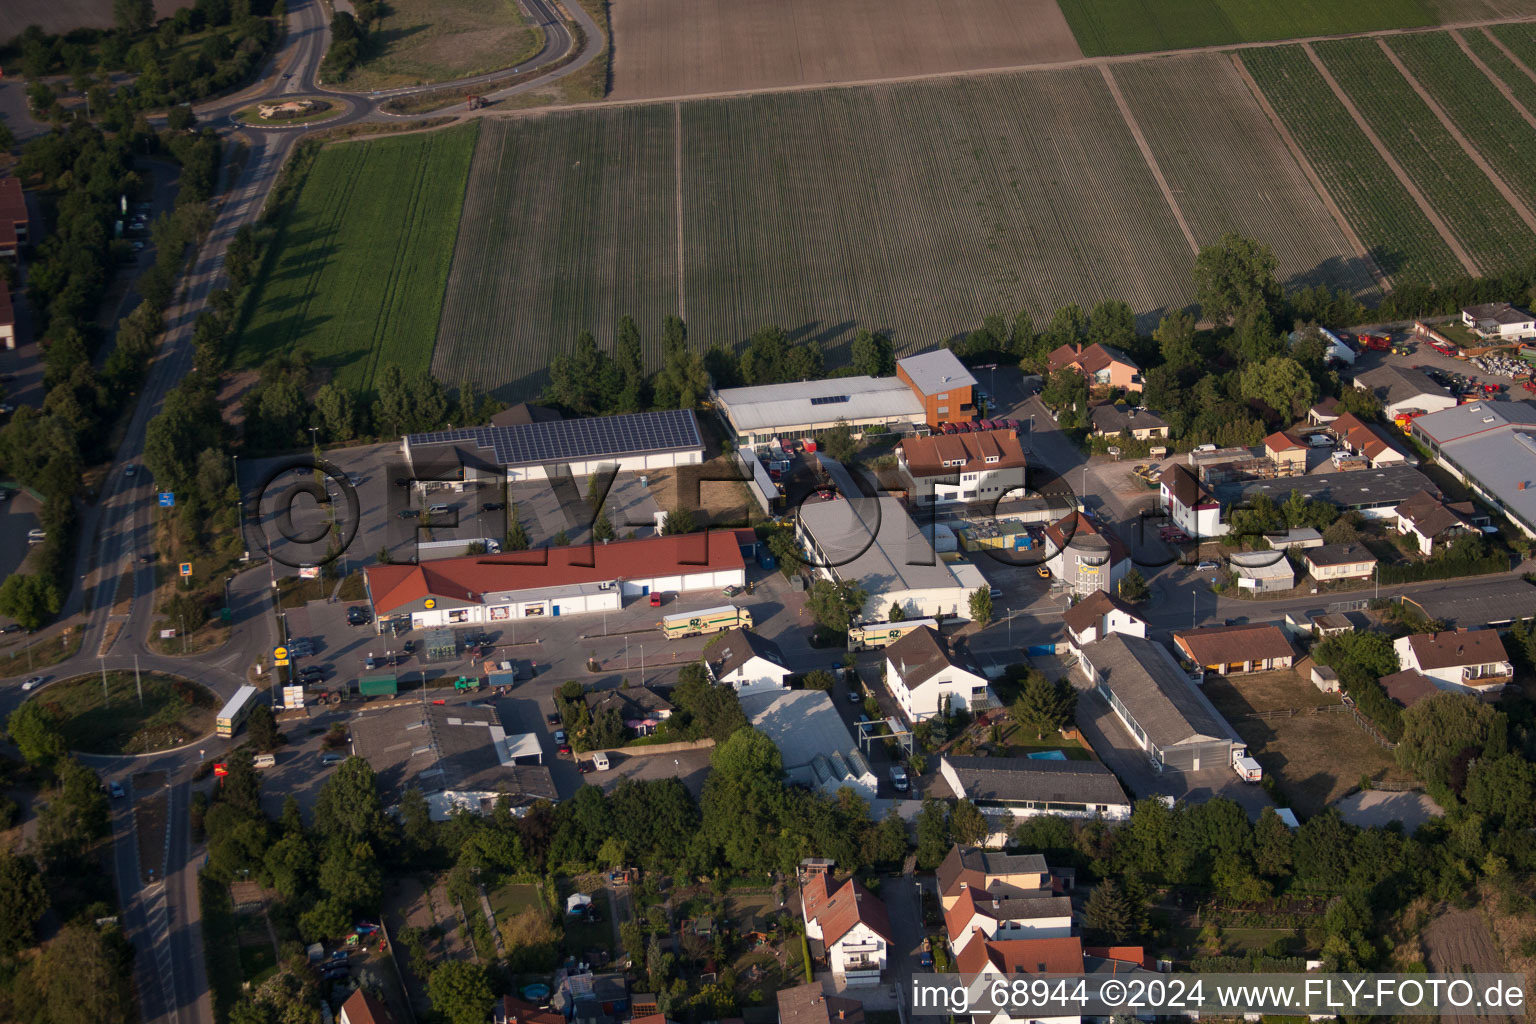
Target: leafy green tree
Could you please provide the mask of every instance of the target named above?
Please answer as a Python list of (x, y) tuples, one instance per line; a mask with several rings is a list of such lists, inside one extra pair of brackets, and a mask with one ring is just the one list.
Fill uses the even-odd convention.
[(1060, 413), (1073, 408), (1080, 409), (1085, 408), (1088, 396), (1086, 380), (1076, 369), (1065, 367), (1051, 374), (1044, 385), (1040, 394), (1041, 401), (1049, 408)]
[(1073, 721), (1076, 705), (1076, 692), (1065, 679), (1052, 684), (1040, 671), (1031, 669), (1024, 680), (1019, 696), (1009, 710), (1009, 715), (1023, 732), (1033, 731), (1038, 738), (1057, 732)]
[(719, 851), (724, 863), (736, 870), (766, 870), (779, 866), (776, 840), (787, 814), (782, 758), (777, 746), (766, 736), (752, 728), (739, 728), (711, 751), (711, 771), (706, 779), (701, 800), (702, 822), (700, 834), (709, 847)]
[(969, 607), (971, 619), (983, 627), (991, 621), (993, 613), (993, 604), (989, 586), (983, 586), (976, 589), (969, 597)]
[(130, 959), (121, 933), (113, 929), (99, 929), (88, 922), (67, 924), (44, 950), (32, 973), (32, 982), (42, 994), (47, 1019), (53, 1021), (92, 1021), (101, 1024), (123, 1024), (132, 1014), (129, 968)]
[(1139, 603), (1146, 600), (1150, 595), (1149, 587), (1144, 577), (1139, 570), (1132, 568), (1121, 580), (1118, 585), (1120, 598), (1132, 603)]
[(1282, 878), (1289, 873), (1292, 856), (1291, 852), (1293, 836), (1290, 829), (1272, 808), (1265, 807), (1253, 829), (1253, 864), (1260, 874), (1273, 878)]
[(1175, 371), (1198, 366), (1204, 361), (1196, 343), (1196, 321), (1193, 315), (1182, 309), (1165, 314), (1153, 332), (1153, 339), (1157, 344), (1164, 363)]
[(606, 503), (599, 507), (595, 514), (592, 526), (592, 538), (596, 541), (601, 542), (610, 541), (617, 535), (611, 520)]
[(638, 326), (631, 316), (623, 315), (618, 324), (615, 348), (614, 364), (622, 380), (621, 390), (616, 406), (618, 412), (637, 412), (645, 408), (647, 380), (641, 335)]
[(1301, 884), (1323, 889), (1337, 890), (1345, 884), (1354, 861), (1352, 852), (1357, 829), (1343, 821), (1337, 809), (1330, 807), (1306, 821), (1295, 834), (1292, 846), (1292, 853), (1296, 879)]
[(129, 35), (137, 35), (147, 31), (154, 24), (155, 14), (152, 0), (114, 0), (113, 5), (114, 22), (118, 29)]
[(851, 622), (859, 615), (868, 596), (867, 592), (850, 581), (840, 581), (836, 583), (823, 579), (817, 579), (812, 585), (806, 601), (806, 607), (815, 623), (832, 633), (846, 633)]
[(6, 719), (6, 733), (11, 742), (16, 745), (25, 760), (29, 763), (49, 767), (65, 753), (66, 747), (62, 731), (56, 719), (39, 701), (25, 701)]
[(954, 842), (967, 845), (981, 844), (987, 837), (990, 830), (985, 818), (977, 806), (968, 799), (959, 799), (954, 805), (949, 814), (949, 831)]
[(1097, 343), (1123, 349), (1133, 344), (1136, 340), (1135, 319), (1131, 306), (1120, 300), (1103, 300), (1094, 306), (1089, 315), (1086, 336), (1087, 343)]
[(0, 587), (0, 613), (8, 617), (26, 629), (37, 629), (60, 610), (61, 603), (57, 585), (52, 580), (36, 574), (12, 573)]
[(769, 550), (776, 560), (782, 574), (787, 577), (792, 574), (804, 563), (792, 530), (786, 529), (776, 529), (768, 535), (767, 544)]
[(710, 376), (700, 355), (687, 347), (687, 331), (684, 322), (676, 316), (668, 316), (663, 333), (663, 365), (653, 380), (654, 402), (658, 408), (689, 409), (695, 407), (705, 396), (709, 390)]
[(327, 382), (318, 389), (315, 396), (315, 408), (319, 415), (325, 435), (332, 440), (349, 440), (357, 434), (357, 407), (351, 390), (334, 382)]
[(679, 506), (667, 512), (663, 523), (662, 534), (667, 535), (687, 534), (693, 532), (697, 527), (693, 511), (685, 506)]
[(1205, 318), (1217, 323), (1229, 323), (1244, 309), (1258, 308), (1270, 313), (1277, 309), (1283, 296), (1276, 273), (1277, 261), (1269, 246), (1228, 232), (1217, 243), (1201, 247), (1196, 257), (1194, 272), (1197, 301)]
[(1469, 768), (1464, 798), (1474, 811), (1501, 824), (1507, 830), (1530, 830), (1536, 823), (1536, 766), (1517, 754), (1506, 754), (1502, 756), (1481, 758)]
[(284, 740), (278, 729), (276, 722), (269, 705), (258, 702), (252, 709), (247, 720), (247, 730), (248, 738), (257, 751), (274, 751)]
[(508, 527), (503, 546), (506, 551), (516, 551), (527, 550), (530, 545), (529, 539), (525, 529), (521, 523), (519, 514), (515, 503), (509, 503), (510, 517)]
[(857, 373), (873, 377), (888, 376), (895, 373), (895, 359), (891, 339), (885, 333), (873, 333), (867, 330), (860, 330), (851, 345), (851, 363)]
[(0, 905), (5, 906), (5, 913), (0, 915), (0, 955), (10, 956), (34, 944), (37, 926), (49, 907), (47, 893), (37, 866), (30, 858), (17, 855), (8, 851), (0, 851)]
[(803, 689), (822, 691), (830, 691), (835, 683), (831, 672), (824, 669), (816, 669), (806, 673), (802, 681)]
[(1079, 305), (1072, 303), (1059, 308), (1053, 314), (1041, 338), (1041, 346), (1047, 353), (1064, 345), (1073, 346), (1081, 344), (1088, 327), (1087, 316)]
[(835, 461), (847, 463), (856, 455), (857, 445), (853, 437), (851, 428), (845, 420), (839, 419), (835, 425), (821, 434), (819, 440), (821, 448)]
[(1034, 328), (1033, 318), (1027, 309), (1021, 309), (1015, 316), (1010, 331), (1008, 342), (1008, 349), (1011, 354), (1022, 359), (1034, 355), (1038, 345), (1038, 336)]
[(1135, 939), (1137, 928), (1137, 917), (1136, 908), (1115, 878), (1106, 878), (1095, 886), (1084, 905), (1083, 922), (1085, 930), (1095, 941), (1110, 944), (1121, 944)]
[(372, 768), (364, 758), (348, 757), (332, 774), (320, 791), (314, 811), (314, 829), (321, 836), (331, 840), (340, 840), (349, 845), (361, 841), (378, 848), (390, 833), (378, 793), (376, 778)]
[(891, 806), (874, 829), (870, 830), (864, 859), (870, 863), (891, 865), (900, 864), (906, 856), (908, 848), (908, 842), (906, 825), (897, 812), (895, 806)]
[(1488, 744), (1499, 715), (1492, 706), (1470, 695), (1440, 692), (1414, 704), (1402, 713), (1403, 732), (1395, 752), (1399, 765), (1433, 787), (1447, 787), (1451, 782), (1453, 762), (1460, 758), (1479, 755)]
[(924, 798), (916, 821), (916, 862), (918, 867), (924, 870), (931, 870), (937, 867), (948, 853), (951, 843), (948, 811), (944, 803), (936, 798), (930, 796)]
[(683, 666), (678, 675), (678, 683), (672, 691), (672, 703), (688, 715), (687, 721), (700, 738), (709, 737), (721, 743), (747, 724), (747, 719), (741, 710), (736, 691), (728, 685), (718, 685), (710, 682), (700, 662), (694, 662)]
[(402, 796), (399, 811), (401, 826), (401, 836), (408, 859), (413, 863), (422, 863), (430, 859), (437, 846), (435, 828), (431, 820), (429, 804), (420, 789), (414, 785), (407, 788)]
[(1316, 399), (1316, 389), (1311, 377), (1300, 363), (1285, 357), (1274, 357), (1262, 363), (1247, 366), (1241, 373), (1241, 394), (1246, 398), (1262, 402), (1284, 417), (1299, 417), (1305, 414)]
[(888, 621), (894, 623), (904, 621), (906, 617), (905, 611), (899, 602), (893, 601), (888, 612)]
[(482, 1024), (494, 997), (490, 980), (483, 965), (466, 960), (448, 960), (434, 968), (429, 981), (429, 991), (433, 1007), (452, 1024)]

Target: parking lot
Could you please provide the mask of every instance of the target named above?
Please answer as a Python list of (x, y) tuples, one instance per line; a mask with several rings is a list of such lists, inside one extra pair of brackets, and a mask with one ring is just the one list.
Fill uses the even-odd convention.
[[(0, 500), (0, 581), (20, 571), (31, 548), (27, 534), (39, 527), (36, 512), (36, 502), (25, 491), (5, 491), (8, 500)], [(0, 624), (10, 624), (11, 620), (0, 615)]]

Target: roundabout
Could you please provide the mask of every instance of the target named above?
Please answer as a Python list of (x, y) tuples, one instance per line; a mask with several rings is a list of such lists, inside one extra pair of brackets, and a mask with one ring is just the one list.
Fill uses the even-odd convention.
[(219, 700), (210, 689), (186, 679), (159, 672), (136, 673), (130, 670), (79, 676), (49, 684), (36, 691), (22, 708), (35, 707), (46, 716), (46, 722), (62, 736), (66, 750), (84, 754), (120, 756), (169, 751), (212, 733)]
[(344, 116), (352, 110), (352, 103), (337, 96), (284, 96), (271, 98), (242, 108), (229, 115), (232, 122), (243, 126), (262, 129), (307, 128)]

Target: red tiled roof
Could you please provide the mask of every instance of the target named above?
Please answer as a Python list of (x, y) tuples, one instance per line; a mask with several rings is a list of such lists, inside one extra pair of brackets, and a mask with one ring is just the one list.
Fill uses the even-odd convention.
[(0, 221), (10, 224), (28, 221), (28, 215), (20, 180), (13, 177), (0, 177)]
[(12, 302), (9, 290), (4, 285), (0, 283), (0, 326), (9, 326), (14, 325), (15, 321)]
[(1054, 371), (1067, 366), (1076, 366), (1087, 374), (1096, 374), (1114, 363), (1120, 363), (1137, 369), (1135, 364), (1124, 354), (1097, 343), (1085, 347), (1079, 346), (1063, 345), (1052, 351), (1047, 358), (1047, 366), (1049, 370)]
[(1175, 642), (1192, 660), (1201, 665), (1209, 665), (1294, 657), (1295, 652), (1282, 630), (1274, 624), (1238, 624), (1229, 626), (1221, 625), (1174, 632)]
[(1351, 413), (1343, 413), (1331, 425), (1331, 429), (1338, 434), (1348, 447), (1372, 461), (1384, 453), (1395, 450), (1377, 431)]
[(387, 1006), (362, 989), (358, 989), (342, 1004), (341, 1011), (349, 1024), (396, 1024), (396, 1019)]
[(429, 596), (474, 604), (483, 603), (485, 594), (529, 589), (744, 568), (735, 532), (717, 531), (706, 534), (690, 534), (597, 544), (549, 548), (495, 555), (443, 559), (421, 563), (368, 566), (364, 571), (376, 613), (387, 613)]
[(1278, 431), (1264, 438), (1265, 449), (1276, 452), (1302, 450), (1306, 450), (1306, 446), (1288, 436), (1282, 431)]
[(1083, 971), (1083, 948), (1079, 936), (1066, 937), (1004, 940), (1000, 941), (972, 941), (957, 955), (956, 964), (961, 974), (977, 974), (988, 968), (1004, 974), (1023, 974), (1048, 973), (1077, 974)]
[[(958, 434), (937, 434), (927, 437), (905, 438), (900, 444), (909, 471), (914, 477), (943, 476), (964, 471), (970, 472), (1022, 467), (1027, 464), (1015, 431), (986, 431), (978, 433)], [(962, 465), (945, 466), (944, 463), (964, 460)], [(996, 462), (986, 463), (988, 456), (997, 458)]]
[(502, 998), (498, 1010), (492, 1017), (496, 1024), (566, 1024), (564, 1015), (541, 1009), (535, 1005), (513, 996), (507, 995)]
[(1134, 964), (1141, 966), (1149, 970), (1156, 970), (1155, 958), (1148, 957), (1142, 946), (1125, 946), (1091, 947), (1084, 946), (1083, 950), (1084, 954), (1102, 959)]
[(814, 873), (802, 890), (802, 902), (807, 916), (819, 920), (822, 930), (822, 941), (830, 948), (860, 922), (889, 942), (893, 941), (887, 908), (876, 896), (855, 880), (850, 879), (834, 892), (830, 892), (825, 873)]
[(1082, 541), (1088, 541), (1090, 547), (1094, 540), (1102, 542), (1108, 549), (1112, 564), (1122, 561), (1129, 555), (1126, 547), (1116, 534), (1111, 531), (1101, 531), (1085, 516), (1078, 512), (1071, 512), (1059, 520), (1048, 525), (1045, 529), (1045, 536), (1059, 549), (1067, 549)]

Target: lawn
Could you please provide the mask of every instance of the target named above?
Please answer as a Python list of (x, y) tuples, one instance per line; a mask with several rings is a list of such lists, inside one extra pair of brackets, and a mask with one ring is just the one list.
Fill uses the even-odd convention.
[(538, 886), (533, 884), (505, 884), (489, 892), (488, 897), (495, 919), (498, 923), (516, 915), (526, 909), (543, 905)]
[(564, 932), (563, 947), (567, 954), (579, 956), (588, 949), (613, 950), (613, 932), (611, 924), (613, 909), (609, 894), (604, 890), (592, 894), (593, 904), (598, 910), (602, 920), (592, 923), (568, 914), (562, 914), (562, 923)]
[(69, 750), (114, 755), (143, 753), (179, 746), (211, 732), (217, 706), (217, 697), (201, 685), (171, 676), (146, 672), (142, 674), (143, 699), (140, 703), (133, 672), (107, 672), (105, 700), (101, 675), (84, 676), (47, 687), (33, 697), (58, 719)]
[(997, 755), (1011, 757), (1027, 757), (1033, 753), (1056, 750), (1063, 753), (1067, 760), (1089, 761), (1093, 759), (1089, 751), (1079, 742), (1065, 739), (1060, 736), (1048, 736), (1043, 739), (1038, 738), (1035, 734), (1022, 731), (1015, 725), (1010, 723), (1004, 726), (1001, 748)]
[(477, 123), (436, 132), (331, 145), (319, 153), (292, 207), (282, 214), (259, 277), (236, 353), (242, 366), (257, 367), (270, 357), (303, 347), (342, 384), (367, 390), (380, 367), (393, 361), (410, 376), (425, 370), (430, 361), (471, 158), (476, 148)]
[(1361, 32), (1378, 29), (1431, 26), (1439, 20), (1427, 0), (1377, 0), (1371, 3), (1337, 3), (1326, 0), (1294, 0), (1285, 4), (1264, 0), (1061, 0), (1060, 5), (1084, 54), (1090, 56)]
[(1256, 712), (1339, 704), (1337, 698), (1324, 694), (1292, 671), (1279, 671), (1226, 677), (1208, 676), (1203, 691), (1248, 745), (1250, 755), (1258, 759), (1266, 774), (1273, 777), (1293, 808), (1303, 816), (1312, 816), (1359, 784), (1361, 777), (1405, 779), (1391, 753), (1372, 740), (1345, 710), (1297, 714), (1292, 717), (1257, 718), (1247, 717)]
[(345, 79), (344, 88), (363, 91), (452, 80), (512, 68), (539, 53), (545, 43), (541, 28), (528, 24), (516, 0), (383, 0), (379, 17), (370, 30), (367, 51), (361, 64)]

